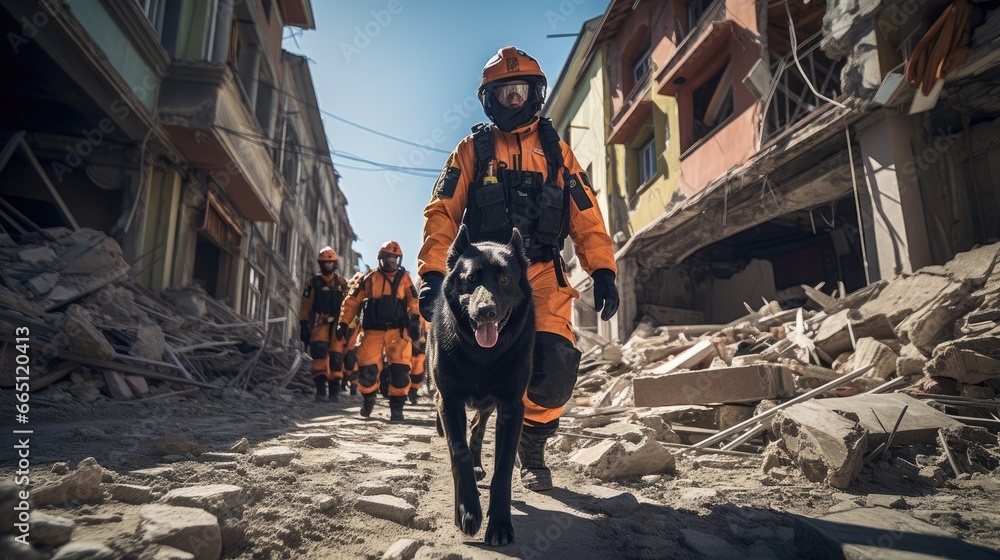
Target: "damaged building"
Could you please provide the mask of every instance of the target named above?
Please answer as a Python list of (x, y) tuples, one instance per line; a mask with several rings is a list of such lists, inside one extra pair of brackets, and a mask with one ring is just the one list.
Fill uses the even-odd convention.
[[(578, 304), (574, 320), (579, 328), (624, 341), (637, 325), (723, 324), (746, 315), (748, 302), (755, 310), (763, 298), (789, 309), (809, 303), (807, 287), (842, 296), (869, 284), (944, 262), (961, 252), (996, 239), (997, 182), (998, 62), (1000, 23), (996, 2), (875, 2), (710, 0), (678, 2), (611, 2), (603, 16), (585, 23), (546, 108), (558, 129), (588, 169), (617, 250), (622, 308), (615, 320), (599, 327), (593, 310)], [(578, 271), (577, 288), (586, 291), (589, 280)]]
[[(221, 303), (237, 315), (256, 321), (268, 321), (277, 340), (291, 339), (303, 279), (314, 270), (317, 250), (331, 244), (341, 256), (341, 273), (351, 275), (358, 263), (351, 246), (355, 236), (345, 212), (347, 203), (332, 164), (309, 69), (304, 59), (281, 50), (282, 32), (288, 28), (314, 29), (312, 6), (308, 0), (229, 2), (218, 0), (173, 2), (121, 0), (88, 1), (4, 0), (0, 3), (0, 26), (10, 45), (0, 55), (8, 77), (4, 86), (5, 109), (0, 120), (0, 228), (14, 239), (48, 228), (99, 231), (119, 244), (130, 278), (154, 296), (167, 295), (203, 310), (206, 297)], [(5, 287), (5, 299), (17, 298), (21, 277)]]

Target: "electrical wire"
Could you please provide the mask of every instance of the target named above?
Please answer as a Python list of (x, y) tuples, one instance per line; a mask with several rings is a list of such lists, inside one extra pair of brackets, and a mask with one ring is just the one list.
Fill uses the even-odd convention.
[(244, 74), (234, 68), (230, 67), (231, 71), (247, 78), (253, 79), (277, 92), (282, 94), (320, 112), (322, 114), (349, 125), (373, 134), (401, 143), (425, 150), (446, 154), (451, 154), (449, 150), (431, 147), (382, 132), (352, 121), (328, 111), (270, 83)]

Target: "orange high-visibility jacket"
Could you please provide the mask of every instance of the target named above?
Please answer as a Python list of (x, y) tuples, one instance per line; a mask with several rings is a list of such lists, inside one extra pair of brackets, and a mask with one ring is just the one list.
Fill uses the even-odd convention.
[[(416, 291), (408, 272), (401, 267), (392, 274), (384, 274), (378, 269), (373, 270), (366, 274), (362, 281), (351, 288), (342, 306), (339, 322), (349, 324), (355, 319), (365, 299), (393, 296), (403, 301), (408, 316), (399, 319), (406, 319), (410, 316), (419, 315), (419, 304)], [(403, 274), (404, 276), (399, 283), (396, 294), (391, 294), (391, 282), (397, 274)], [(388, 275), (389, 282), (385, 281)]]
[[(418, 274), (423, 275), (428, 272), (446, 273), (446, 262), (448, 251), (456, 236), (466, 207), (470, 181), (475, 177), (475, 151), (471, 134), (460, 142), (445, 164), (431, 200), (424, 211), (423, 245), (418, 256)], [(617, 273), (612, 242), (607, 232), (600, 209), (590, 185), (590, 180), (567, 144), (560, 141), (565, 164), (570, 174), (575, 175), (578, 188), (571, 190), (569, 234), (576, 248), (576, 253), (581, 266), (589, 274), (599, 269), (607, 269)], [(494, 127), (495, 158), (509, 169), (540, 172), (547, 178), (547, 165), (536, 121), (509, 133)], [(559, 187), (565, 188), (561, 174), (557, 179)]]

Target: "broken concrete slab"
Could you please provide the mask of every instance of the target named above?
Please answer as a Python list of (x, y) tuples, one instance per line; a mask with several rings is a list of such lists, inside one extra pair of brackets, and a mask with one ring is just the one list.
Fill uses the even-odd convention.
[(161, 501), (169, 505), (203, 509), (217, 516), (223, 516), (232, 515), (241, 509), (243, 489), (239, 486), (222, 484), (173, 489), (162, 497)]
[(848, 371), (871, 365), (872, 369), (868, 376), (880, 379), (886, 379), (895, 372), (898, 356), (889, 346), (871, 337), (864, 337), (857, 340), (857, 347), (847, 367)]
[(161, 545), (150, 547), (143, 551), (141, 556), (137, 560), (195, 560), (194, 555), (184, 551), (179, 550), (175, 548)]
[(66, 312), (63, 330), (67, 337), (70, 351), (78, 355), (96, 358), (104, 360), (109, 360), (115, 357), (116, 353), (111, 344), (99, 329), (93, 325), (90, 313), (84, 308), (78, 305), (71, 305)]
[(972, 249), (966, 252), (958, 253), (954, 258), (943, 265), (928, 266), (919, 270), (920, 274), (932, 274), (946, 277), (958, 282), (968, 281), (974, 288), (982, 287), (990, 276), (1000, 255), (1000, 242)]
[(922, 374), (924, 366), (928, 359), (917, 347), (911, 344), (907, 344), (902, 347), (896, 362), (896, 370), (897, 376), (901, 377), (918, 375)]
[(809, 406), (804, 408), (822, 409), (838, 413), (843, 417), (856, 418), (856, 422), (868, 432), (868, 448), (873, 449), (887, 440), (888, 435), (885, 431), (891, 431), (903, 407), (908, 407), (893, 440), (894, 445), (907, 445), (923, 443), (933, 443), (936, 439), (938, 430), (942, 428), (959, 428), (962, 424), (947, 415), (908, 395), (901, 393), (889, 393), (885, 394), (864, 394), (841, 398), (819, 399), (800, 404)]
[(589, 475), (604, 480), (643, 476), (643, 475), (674, 472), (675, 464), (674, 456), (652, 437), (646, 437), (638, 443), (610, 440), (603, 441), (591, 447), (580, 450), (570, 457), (569, 461), (578, 465)]
[(710, 340), (702, 340), (697, 343), (674, 358), (666, 363), (653, 369), (650, 373), (655, 374), (664, 374), (669, 373), (683, 369), (689, 369), (706, 362), (710, 362), (713, 357), (718, 356), (718, 350), (714, 341)]
[(907, 317), (917, 310), (926, 308), (945, 294), (953, 293), (961, 289), (962, 283), (953, 281), (948, 278), (929, 274), (919, 274), (899, 277), (888, 283), (878, 296), (862, 305), (859, 310), (863, 317), (872, 317), (878, 315), (885, 315), (893, 325), (897, 325)]
[(97, 503), (104, 500), (104, 492), (100, 485), (102, 478), (103, 470), (92, 457), (81, 461), (76, 469), (58, 481), (47, 484), (33, 491), (31, 495), (34, 506), (58, 505), (70, 500), (74, 500), (84, 503)]
[(57, 550), (51, 560), (117, 560), (121, 555), (101, 543), (85, 541), (75, 541), (69, 543)]
[(125, 484), (109, 484), (107, 488), (113, 499), (120, 502), (137, 505), (149, 503), (153, 501), (152, 488), (148, 486)]
[(106, 369), (102, 372), (108, 390), (114, 399), (121, 400), (132, 400), (135, 396), (129, 384), (126, 380), (124, 374), (116, 371)]
[(1000, 377), (1000, 361), (972, 350), (959, 349), (952, 345), (942, 345), (934, 350), (934, 356), (924, 365), (923, 372), (928, 376), (936, 376), (947, 377), (963, 383), (975, 384)]
[(355, 508), (362, 512), (377, 518), (384, 519), (403, 525), (407, 525), (412, 522), (416, 514), (416, 508), (403, 499), (395, 496), (387, 495), (376, 495), (372, 496), (366, 496), (359, 498), (355, 504)]
[(834, 488), (846, 489), (860, 472), (863, 465), (863, 456), (867, 449), (867, 431), (855, 422), (816, 404), (815, 400), (800, 403), (779, 411), (774, 418), (772, 428), (782, 440), (782, 444), (807, 479), (813, 482), (825, 482)]
[(424, 542), (419, 539), (402, 538), (393, 543), (385, 552), (380, 560), (412, 560), (418, 549), (423, 546)]
[(897, 337), (891, 321), (883, 314), (865, 315), (856, 310), (846, 309), (824, 319), (817, 330), (814, 340), (816, 347), (830, 356), (837, 356), (844, 352), (852, 351), (851, 332), (856, 342), (859, 338), (867, 337), (878, 339), (888, 339)]
[(196, 560), (217, 560), (222, 550), (221, 532), (216, 516), (199, 508), (182, 507), (167, 505), (151, 504), (140, 507), (140, 519), (137, 532), (141, 540), (148, 543), (165, 545), (193, 554)]
[(59, 279), (59, 274), (54, 272), (45, 272), (35, 276), (26, 282), (26, 285), (34, 297), (41, 297), (50, 292), (56, 285)]
[(896, 325), (896, 331), (899, 336), (907, 340), (925, 353), (931, 353), (936, 345), (946, 338), (952, 337), (954, 325), (958, 319), (973, 308), (969, 296), (969, 289), (964, 283), (953, 283), (944, 289), (926, 305), (915, 309), (913, 313)]
[(815, 519), (796, 516), (794, 526), (796, 547), (804, 557), (816, 560), (905, 560), (931, 559), (996, 560), (997, 555), (994, 551), (964, 542), (942, 528), (919, 520), (901, 511), (880, 507), (868, 508), (856, 508), (831, 514)]
[(251, 454), (249, 459), (254, 464), (259, 466), (264, 465), (268, 465), (273, 462), (280, 466), (286, 466), (294, 459), (298, 457), (298, 452), (286, 446), (275, 446), (257, 450)]
[(71, 538), (75, 525), (73, 520), (53, 515), (41, 511), (31, 512), (30, 523), (30, 533), (32, 543), (39, 544), (49, 548), (56, 548), (68, 542)]
[(640, 376), (633, 379), (635, 406), (663, 406), (689, 404), (735, 403), (755, 403), (764, 399), (793, 397), (796, 391), (791, 371), (781, 366), (767, 364), (762, 365), (735, 367), (658, 375)]

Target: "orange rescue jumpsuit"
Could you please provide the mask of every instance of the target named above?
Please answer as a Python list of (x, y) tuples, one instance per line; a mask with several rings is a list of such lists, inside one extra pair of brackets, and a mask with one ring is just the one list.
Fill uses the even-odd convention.
[(317, 274), (309, 278), (301, 301), (299, 317), (301, 321), (309, 321), (311, 325), (310, 346), (310, 354), (313, 359), (310, 375), (314, 378), (325, 376), (330, 380), (340, 380), (343, 375), (343, 363), (344, 343), (336, 338), (335, 331), (342, 301), (346, 294), (348, 284), (346, 280), (334, 272), (329, 275)]
[[(580, 356), (572, 346), (576, 341), (571, 322), (572, 301), (580, 295), (571, 287), (559, 286), (553, 262), (532, 262), (527, 272), (533, 293), (539, 339), (536, 343), (536, 363), (531, 384), (525, 396), (525, 428), (534, 427), (554, 431), (564, 404), (571, 395), (576, 371), (548, 375), (557, 386), (545, 382), (546, 373), (539, 363), (546, 355), (576, 353), (577, 364)], [(467, 207), (470, 182), (476, 179), (476, 159), (472, 134), (461, 141), (449, 157), (436, 186), (431, 200), (424, 212), (423, 244), (418, 257), (418, 272), (421, 276), (429, 272), (446, 273), (446, 260), (449, 249), (455, 238)], [(569, 212), (569, 236), (575, 245), (578, 262), (588, 274), (604, 268), (617, 274), (612, 241), (608, 234), (588, 177), (567, 144), (560, 141), (564, 164), (571, 176)], [(494, 126), (494, 155), (500, 169), (541, 172), (547, 179), (548, 168), (538, 128), (539, 120), (507, 133)], [(555, 340), (556, 349), (540, 347), (538, 342)], [(558, 187), (566, 189), (561, 173), (557, 179)], [(566, 339), (561, 344), (553, 335)]]
[[(352, 287), (343, 305), (339, 322), (349, 325), (363, 307), (361, 333), (355, 348), (359, 370), (358, 380), (359, 390), (364, 396), (379, 390), (379, 371), (383, 363), (383, 354), (389, 365), (390, 379), (389, 396), (407, 396), (410, 380), (411, 340), (407, 332), (410, 316), (419, 314), (419, 305), (415, 288), (406, 270), (400, 267), (393, 273), (386, 273), (379, 269), (371, 270), (356, 286)], [(394, 325), (382, 324), (378, 325), (372, 324), (374, 303), (383, 297), (395, 303)], [(396, 291), (392, 293), (391, 285), (401, 273)]]

